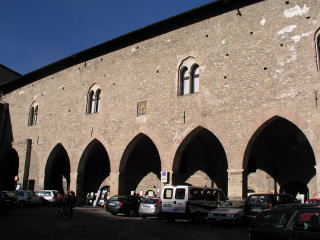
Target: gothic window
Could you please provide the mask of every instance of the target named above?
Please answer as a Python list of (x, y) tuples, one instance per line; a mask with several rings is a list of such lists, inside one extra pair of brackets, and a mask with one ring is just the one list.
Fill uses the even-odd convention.
[(194, 93), (199, 92), (199, 67), (196, 63), (196, 65), (194, 65), (192, 69), (191, 80), (192, 81), (191, 85), (192, 87), (191, 92)]
[(100, 111), (100, 99), (101, 91), (100, 87), (96, 84), (90, 88), (87, 98), (87, 108), (86, 112), (87, 114), (96, 113)]
[(193, 93), (198, 93), (199, 91), (199, 65), (195, 63), (195, 62), (193, 58), (188, 58), (181, 64), (179, 74), (179, 91), (178, 95), (185, 95)]
[(315, 37), (315, 43), (317, 62), (317, 68), (320, 69), (320, 29), (316, 32)]
[(30, 106), (29, 115), (28, 124), (29, 126), (34, 125), (36, 125), (37, 121), (38, 113), (38, 105), (37, 103), (33, 103), (31, 107)]

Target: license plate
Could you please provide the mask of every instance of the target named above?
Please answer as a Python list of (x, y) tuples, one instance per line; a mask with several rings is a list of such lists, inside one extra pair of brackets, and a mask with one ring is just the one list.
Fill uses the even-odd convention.
[(216, 218), (215, 221), (219, 222), (223, 219), (218, 218)]
[(162, 206), (167, 207), (171, 207), (173, 205), (169, 204), (165, 204)]
[(262, 210), (258, 208), (253, 208), (251, 211), (255, 213), (261, 212)]
[(112, 205), (115, 205), (115, 203), (109, 203), (110, 207)]

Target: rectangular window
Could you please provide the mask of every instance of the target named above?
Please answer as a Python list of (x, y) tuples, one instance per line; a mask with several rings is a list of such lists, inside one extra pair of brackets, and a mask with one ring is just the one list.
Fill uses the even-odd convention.
[(175, 199), (181, 200), (185, 199), (185, 189), (177, 189), (176, 188)]
[(311, 210), (307, 211), (309, 210), (305, 211), (302, 211), (298, 214), (296, 215), (294, 220), (293, 221), (292, 229), (298, 231), (318, 232), (320, 232), (320, 211), (318, 212), (316, 212)]
[(173, 195), (173, 189), (169, 188), (168, 188), (164, 190), (164, 199), (172, 199)]

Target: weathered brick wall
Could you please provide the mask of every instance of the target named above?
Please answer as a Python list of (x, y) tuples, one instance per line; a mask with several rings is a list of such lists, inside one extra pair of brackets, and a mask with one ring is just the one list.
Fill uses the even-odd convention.
[[(316, 62), (314, 34), (320, 26), (320, 2), (313, 0), (286, 1), (268, 0), (240, 9), (241, 16), (237, 15), (237, 11), (228, 12), (133, 45), (69, 68), (32, 83), (5, 95), (5, 101), (10, 104), (14, 140), (33, 139), (33, 149), (31, 163), (39, 161), (39, 183), (41, 183), (46, 161), (53, 148), (59, 143), (63, 145), (69, 155), (71, 166), (71, 189), (75, 189), (78, 163), (85, 148), (95, 137), (105, 146), (110, 159), (113, 185), (116, 189), (121, 156), (131, 140), (141, 131), (155, 143), (160, 155), (162, 169), (171, 171), (175, 152), (185, 137), (198, 126), (203, 126), (213, 133), (220, 141), (227, 155), (229, 176), (229, 196), (242, 196), (242, 173), (244, 153), (250, 139), (256, 130), (266, 121), (276, 115), (283, 117), (292, 122), (306, 135), (313, 149), (317, 163), (319, 164), (319, 111), (315, 103), (314, 92), (320, 90), (319, 77)], [(191, 55), (200, 67), (200, 93), (182, 96), (177, 96), (178, 77), (178, 68), (182, 61)], [(85, 114), (88, 90), (95, 82), (101, 86), (101, 107), (99, 114)], [(39, 116), (37, 126), (27, 126), (29, 108), (34, 100), (39, 103)], [(137, 102), (147, 101), (147, 117), (137, 118)], [(316, 186), (311, 192), (320, 191), (320, 180), (318, 175)]]

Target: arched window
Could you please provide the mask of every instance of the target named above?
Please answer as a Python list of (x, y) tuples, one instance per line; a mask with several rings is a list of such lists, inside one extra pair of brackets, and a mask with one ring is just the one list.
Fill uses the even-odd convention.
[(100, 87), (96, 84), (94, 85), (93, 85), (89, 91), (87, 99), (87, 108), (86, 113), (91, 114), (89, 113), (94, 113), (99, 112), (100, 108), (100, 99), (101, 91)]
[(198, 93), (199, 91), (199, 66), (196, 62), (195, 64), (195, 59), (192, 57), (188, 57), (190, 58), (185, 59), (181, 65), (180, 64), (179, 81), (179, 90), (178, 95), (185, 95), (193, 93)]
[(317, 37), (316, 41), (317, 49), (317, 55), (318, 69), (320, 69), (320, 34), (318, 34)]
[(34, 125), (36, 125), (38, 116), (38, 105), (37, 103), (33, 103), (31, 107), (30, 106), (29, 115), (28, 124), (29, 126)]
[(194, 65), (192, 69), (191, 80), (192, 81), (191, 85), (192, 89), (191, 87), (191, 93), (194, 93), (199, 92), (199, 67), (196, 63), (196, 65)]
[(181, 83), (182, 87), (182, 92), (181, 90), (182, 95), (185, 95), (189, 93), (189, 84), (190, 86), (189, 79), (189, 73), (188, 68), (184, 67), (181, 73), (182, 80), (181, 78), (182, 84)]
[(100, 106), (100, 97), (101, 89), (97, 89), (96, 93), (95, 94), (95, 104), (96, 102), (95, 108), (95, 112), (99, 112)]

